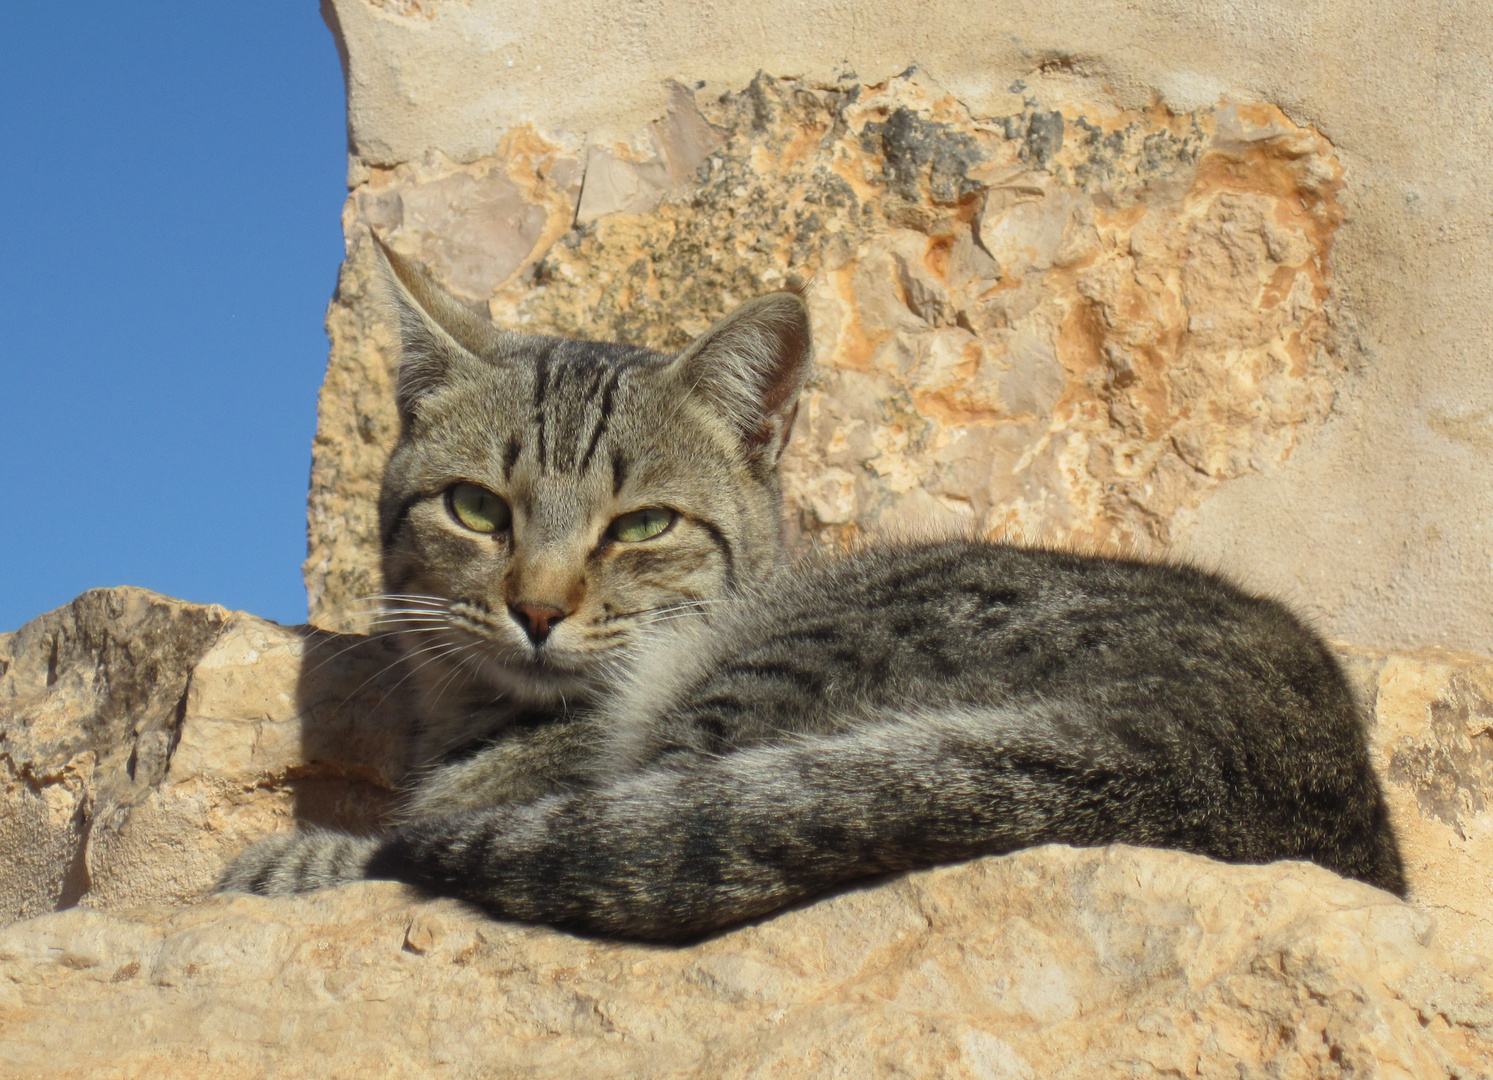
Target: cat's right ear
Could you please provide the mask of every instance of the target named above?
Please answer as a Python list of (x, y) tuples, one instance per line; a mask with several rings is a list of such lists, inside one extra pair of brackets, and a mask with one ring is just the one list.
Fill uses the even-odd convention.
[(455, 370), (482, 363), (478, 358), (491, 356), (498, 349), (504, 333), (469, 310), (427, 276), (424, 272), (373, 235), (384, 269), (388, 292), (398, 322), (400, 353), (396, 398), (400, 416), (406, 420), (414, 414), (420, 400), (448, 382)]

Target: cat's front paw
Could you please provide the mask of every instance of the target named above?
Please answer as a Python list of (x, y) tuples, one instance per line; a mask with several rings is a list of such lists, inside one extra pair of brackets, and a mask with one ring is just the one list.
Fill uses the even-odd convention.
[(307, 829), (270, 837), (255, 844), (233, 860), (218, 884), (217, 891), (237, 891), (273, 896), (309, 891), (365, 878), (369, 861), (380, 846), (378, 840), (317, 829)]

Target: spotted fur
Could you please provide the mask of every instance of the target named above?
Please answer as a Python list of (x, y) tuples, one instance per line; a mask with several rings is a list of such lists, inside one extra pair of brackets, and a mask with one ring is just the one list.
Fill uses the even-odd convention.
[[(404, 432), (388, 466), (381, 504), (389, 614), (421, 693), (416, 770), (405, 819), (375, 839), (308, 831), (266, 841), (239, 858), (223, 887), (288, 893), (363, 877), (390, 877), (479, 904), (495, 915), (649, 940), (684, 940), (870, 875), (1050, 842), (1166, 846), (1242, 863), (1301, 858), (1403, 894), (1402, 866), (1348, 684), (1322, 642), (1283, 607), (1195, 569), (966, 541), (881, 545), (793, 569), (783, 566), (776, 468), (809, 358), (807, 315), (797, 294), (779, 293), (749, 303), (675, 358), (631, 347), (504, 334), (477, 319), (391, 253), (391, 275), (404, 352), (399, 393)], [(475, 535), (454, 519), (446, 495), (455, 483), (477, 483), (512, 506), (512, 528), (502, 536)], [(639, 507), (666, 507), (675, 517), (666, 533), (636, 545), (609, 539), (609, 522)]]

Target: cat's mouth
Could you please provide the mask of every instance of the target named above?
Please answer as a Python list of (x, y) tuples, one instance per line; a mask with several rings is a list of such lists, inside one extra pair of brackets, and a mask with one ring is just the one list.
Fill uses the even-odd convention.
[(443, 611), (396, 622), (410, 663), (423, 667), (422, 681), (439, 683), (450, 672), (450, 685), (489, 689), (493, 696), (511, 697), (533, 706), (572, 703), (596, 694), (616, 666), (616, 658), (635, 642), (629, 629), (559, 624), (537, 642), (506, 612), (500, 614), (477, 602), (457, 601), (446, 603)]
[(516, 625), (466, 604), (449, 608), (446, 621), (455, 646), (451, 655), (478, 680), (504, 693), (532, 702), (550, 702), (587, 693), (595, 685), (598, 655), (592, 651), (569, 648), (562, 634), (552, 633), (536, 643)]
[(575, 677), (583, 674), (585, 667), (578, 657), (573, 657), (546, 642), (518, 650), (518, 655), (504, 661), (511, 667), (531, 677), (537, 678), (554, 677)]

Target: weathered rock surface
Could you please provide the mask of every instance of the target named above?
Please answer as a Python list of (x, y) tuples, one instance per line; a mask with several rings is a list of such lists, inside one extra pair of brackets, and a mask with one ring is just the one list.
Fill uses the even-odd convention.
[(637, 947), (490, 921), (450, 902), (425, 902), (392, 883), (368, 883), (299, 899), (203, 898), (226, 860), (251, 839), (301, 820), (360, 827), (387, 810), (402, 758), (397, 676), (380, 641), (275, 625), (246, 615), (125, 589), (94, 591), (0, 639), (0, 751), (5, 770), (0, 839), (0, 918), (19, 919), (0, 935), (0, 1077), (375, 1073), (405, 1076), (839, 1075), (1060, 1076), (1493, 1076), (1493, 1008), (1487, 956), (1493, 941), (1493, 661), (1437, 650), (1405, 657), (1344, 650), (1373, 712), (1372, 742), (1410, 865), (1411, 905), (1302, 863), (1236, 868), (1168, 851), (1047, 847), (870, 884), (681, 950)]
[(228, 858), (256, 837), (288, 826), (292, 817), (344, 826), (368, 822), (386, 805), (404, 759), (390, 656), (376, 639), (343, 637), (305, 628), (287, 628), (223, 608), (183, 603), (136, 588), (97, 590), (0, 638), (0, 893), (0, 923), (83, 902), (94, 907), (197, 900), (212, 886)]
[(675, 83), (668, 113), (633, 144), (579, 148), (562, 137), (516, 127), (493, 155), (459, 165), (441, 158), (361, 171), (343, 220), (353, 246), (328, 321), (333, 344), (314, 457), (307, 578), (314, 619), (377, 588), (376, 486), (396, 430), (388, 350), (364, 233), (372, 227), (474, 304), (512, 328), (679, 348), (738, 303), (798, 276), (807, 279), (818, 361), (784, 466), (791, 530), (804, 539), (841, 543), (866, 530), (961, 532), (1079, 542), (1099, 550), (1159, 550), (1170, 540), (1172, 520), (1223, 482), (1280, 461), (1327, 416), (1341, 364), (1330, 349), (1328, 255), (1338, 222), (1342, 170), (1328, 141), (1267, 105), (1228, 104), (1180, 114), (1035, 90), (1011, 97), (1012, 114), (982, 118), (915, 71), (874, 86), (757, 77), (748, 87), (698, 96)]
[(1493, 1075), (1493, 981), (1487, 968), (1450, 956), (1433, 940), (1430, 918), (1380, 892), (1303, 864), (1234, 868), (1171, 852), (1050, 847), (920, 873), (827, 899), (692, 947), (671, 950), (602, 942), (486, 920), (449, 902), (418, 903), (396, 884), (366, 883), (302, 899), (218, 898), (194, 907), (100, 913), (77, 909), (0, 930), (0, 1014), (6, 1077), (142, 1076), (755, 1077), (911, 1076), (924, 1077), (1471, 1077)]

